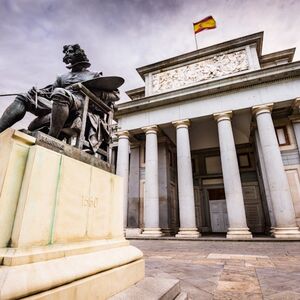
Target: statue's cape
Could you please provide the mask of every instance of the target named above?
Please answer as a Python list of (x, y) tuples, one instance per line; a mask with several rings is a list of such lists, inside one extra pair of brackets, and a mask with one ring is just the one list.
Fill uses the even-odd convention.
[(82, 82), (81, 83), (87, 88), (96, 94), (100, 91), (112, 91), (116, 90), (124, 83), (124, 79), (121, 77), (113, 76), (110, 76), (106, 77), (100, 77), (89, 80)]

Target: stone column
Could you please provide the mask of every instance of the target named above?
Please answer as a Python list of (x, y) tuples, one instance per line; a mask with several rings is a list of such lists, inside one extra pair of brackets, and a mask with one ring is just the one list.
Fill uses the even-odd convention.
[(141, 232), (139, 219), (140, 207), (140, 147), (137, 143), (136, 145), (131, 144), (130, 151), (130, 161), (129, 176), (128, 185), (129, 183), (128, 192), (128, 215), (127, 219), (128, 223), (128, 226), (126, 230), (126, 237), (133, 236), (138, 236)]
[(161, 230), (159, 226), (159, 192), (158, 183), (158, 147), (157, 136), (158, 126), (150, 126), (148, 127), (142, 128), (146, 135), (146, 145), (145, 149), (146, 153), (145, 170), (145, 188), (144, 211), (144, 229), (142, 235), (145, 236), (162, 236)]
[(119, 131), (121, 132), (117, 132), (118, 140), (118, 148), (117, 161), (116, 174), (124, 178), (124, 185), (123, 212), (123, 218), (124, 230), (126, 230), (127, 226), (127, 220), (128, 198), (128, 184), (129, 162), (129, 132), (127, 131)]
[(272, 108), (273, 104), (267, 104), (253, 107), (253, 112), (256, 118), (261, 145), (263, 155), (265, 164), (266, 172), (269, 184), (272, 202), (276, 225), (274, 232), (274, 236), (277, 238), (300, 238), (300, 231), (296, 224), (295, 215), (295, 211), (294, 209), (287, 177), (285, 172), (279, 147), (271, 115)]
[(260, 166), (262, 179), (265, 192), (270, 221), (270, 226), (271, 224), (270, 232), (272, 236), (274, 231), (274, 230), (276, 226), (275, 217), (274, 218), (273, 208), (270, 191), (270, 188), (267, 176), (267, 172), (265, 166), (265, 164), (260, 141), (259, 136), (257, 129), (255, 131), (255, 138), (257, 149), (258, 158)]
[(172, 123), (176, 128), (177, 156), (177, 165), (178, 183), (179, 203), (179, 207), (180, 225), (179, 232), (175, 237), (192, 238), (196, 238), (201, 236), (196, 226), (195, 209), (192, 168), (190, 146), (189, 134), (188, 127), (190, 124), (189, 120), (185, 120), (177, 121)]
[(252, 235), (247, 226), (244, 202), (243, 197), (242, 188), (236, 151), (231, 122), (232, 111), (214, 114), (214, 118), (218, 123), (218, 130), (221, 160), (225, 194), (229, 225), (227, 236), (228, 239), (251, 239)]

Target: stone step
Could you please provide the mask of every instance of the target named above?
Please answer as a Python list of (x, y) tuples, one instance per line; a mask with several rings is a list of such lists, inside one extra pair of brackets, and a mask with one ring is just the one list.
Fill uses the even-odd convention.
[(189, 298), (188, 299), (188, 294), (186, 292), (182, 292), (174, 299), (177, 300), (188, 300)]
[[(177, 299), (177, 297), (181, 295), (180, 291), (180, 287), (179, 280), (173, 279), (157, 278), (147, 277), (133, 286), (108, 299), (113, 300), (142, 300), (140, 299), (147, 300), (172, 300)], [(184, 300), (188, 298), (179, 298), (179, 300)]]

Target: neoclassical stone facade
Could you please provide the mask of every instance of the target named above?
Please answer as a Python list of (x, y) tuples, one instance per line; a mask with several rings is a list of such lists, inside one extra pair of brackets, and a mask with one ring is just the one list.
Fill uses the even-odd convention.
[(124, 176), (124, 225), (127, 235), (162, 236), (175, 236), (179, 238), (195, 238), (205, 235), (223, 233), (229, 239), (249, 239), (258, 234), (270, 235), (276, 238), (300, 238), (300, 155), (300, 62), (292, 62), (295, 48), (262, 55), (263, 32), (260, 32), (145, 66), (137, 69), (146, 86), (126, 92), (132, 101), (119, 104), (117, 116), (120, 129), (118, 133), (117, 174)]

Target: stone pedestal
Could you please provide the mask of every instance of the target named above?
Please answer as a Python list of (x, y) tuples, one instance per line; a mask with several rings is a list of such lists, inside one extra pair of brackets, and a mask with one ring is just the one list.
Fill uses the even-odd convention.
[(24, 298), (34, 295), (32, 299), (56, 299), (62, 295), (66, 299), (76, 299), (89, 298), (106, 299), (142, 279), (144, 275), (143, 255), (137, 248), (130, 246), (123, 236), (123, 182), (120, 177), (72, 158), (38, 145), (34, 138), (9, 128), (0, 135), (0, 220), (1, 224), (0, 239), (0, 299)]
[(232, 112), (217, 113), (214, 116), (218, 123), (218, 132), (220, 148), (222, 170), (223, 176), (224, 186), (228, 216), (229, 226), (227, 234), (227, 239), (251, 239), (252, 235), (249, 231), (246, 221), (246, 217), (241, 182), (237, 157), (231, 123)]

